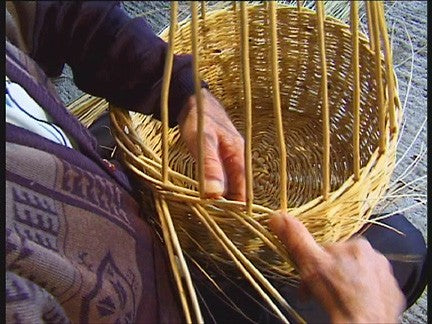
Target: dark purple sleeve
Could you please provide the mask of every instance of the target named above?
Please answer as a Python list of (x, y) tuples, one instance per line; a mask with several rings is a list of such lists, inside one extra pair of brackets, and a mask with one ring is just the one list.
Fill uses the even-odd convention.
[[(38, 1), (33, 38), (32, 56), (42, 67), (49, 77), (60, 75), (65, 63), (71, 65), (76, 85), (82, 90), (93, 95), (106, 98), (109, 102), (127, 109), (148, 114), (154, 113), (156, 117), (160, 118), (160, 95), (165, 56), (167, 49), (167, 44), (154, 34), (149, 24), (142, 18), (130, 18), (117, 2), (104, 1), (64, 2)], [(188, 97), (194, 93), (193, 75), (190, 55), (177, 55), (174, 59), (173, 71), (169, 97), (170, 125), (175, 125), (177, 116)]]

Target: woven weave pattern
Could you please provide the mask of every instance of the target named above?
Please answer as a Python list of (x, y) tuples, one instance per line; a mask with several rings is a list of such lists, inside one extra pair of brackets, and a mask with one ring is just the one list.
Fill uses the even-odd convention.
[[(365, 37), (360, 38), (361, 103), (360, 108), (360, 145), (362, 173), (360, 181), (353, 183), (353, 126), (352, 95), (353, 91), (351, 35), (349, 27), (331, 18), (326, 20), (326, 52), (328, 67), (328, 84), (330, 115), (331, 167), (331, 199), (321, 202), (322, 142), (319, 49), (317, 41), (315, 12), (304, 9), (299, 13), (295, 8), (278, 8), (278, 36), (280, 85), (288, 163), (288, 199), (292, 214), (297, 215), (320, 242), (325, 243), (346, 239), (363, 225), (386, 186), (394, 164), (395, 132), (391, 137), (385, 154), (378, 157), (377, 150), (379, 134), (378, 128), (377, 93), (375, 84), (373, 55)], [(147, 181), (156, 191), (167, 190), (165, 198), (169, 203), (177, 227), (193, 234), (195, 240), (206, 246), (205, 255), (219, 251), (218, 244), (204, 231), (192, 215), (185, 217), (191, 211), (182, 200), (200, 204), (216, 217), (232, 236), (240, 249), (250, 258), (257, 259), (267, 267), (269, 262), (289, 272), (291, 268), (279, 259), (261, 252), (266, 251), (265, 244), (234, 218), (230, 217), (227, 212), (242, 214), (240, 204), (233, 202), (198, 200), (195, 162), (182, 142), (177, 128), (169, 130), (169, 166), (179, 176), (172, 175), (172, 185), (166, 186), (160, 183), (161, 123), (151, 117), (133, 113), (130, 120), (124, 111), (114, 110), (113, 115), (120, 131), (119, 138), (127, 151), (126, 160), (156, 181)], [(278, 194), (280, 189), (277, 141), (273, 119), (268, 48), (268, 18), (264, 7), (250, 7), (249, 11), (250, 25), (250, 54), (253, 115), (253, 165), (254, 187), (254, 220), (265, 226), (268, 211), (279, 208)], [(198, 42), (200, 50), (200, 70), (215, 96), (222, 102), (239, 131), (244, 133), (243, 90), (240, 74), (239, 14), (226, 9), (207, 14), (205, 24), (201, 22)], [(176, 34), (175, 53), (191, 53), (189, 23), (183, 23)], [(182, 246), (187, 250), (191, 239), (180, 231)], [(143, 153), (149, 160), (138, 159)], [(131, 130), (126, 138), (124, 128)], [(197, 251), (191, 243), (191, 252)], [(161, 37), (167, 37), (166, 31)]]

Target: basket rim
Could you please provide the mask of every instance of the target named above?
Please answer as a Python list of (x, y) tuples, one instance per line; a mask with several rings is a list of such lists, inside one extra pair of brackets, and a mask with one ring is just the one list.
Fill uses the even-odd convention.
[[(288, 208), (289, 212), (294, 213), (305, 212), (312, 209), (323, 201), (322, 194), (297, 207)], [(170, 190), (183, 188), (171, 183), (165, 185), (159, 180), (146, 176), (145, 178), (158, 188), (157, 190), (174, 199), (173, 194), (170, 194)], [(385, 122), (387, 150), (397, 143), (392, 144), (394, 139), (398, 137), (399, 126), (392, 133), (390, 130), (389, 119), (387, 115)], [(377, 147), (372, 153), (366, 165), (362, 167), (360, 176), (364, 175), (364, 170), (371, 171), (371, 165), (384, 158), (376, 155), (379, 148)], [(340, 20), (330, 16), (326, 16), (326, 24), (332, 24), (342, 28), (343, 31), (351, 34), (349, 26)], [(338, 197), (344, 193), (341, 190), (347, 182), (352, 181), (353, 175), (348, 178), (336, 189), (329, 193), (328, 201), (333, 201)], [(397, 89), (397, 77), (393, 69), (395, 84), (395, 106), (398, 117), (398, 125), (400, 125), (401, 116), (402, 112), (400, 108), (400, 104)], [(244, 206), (244, 203), (228, 200), (222, 198), (215, 203), (213, 207), (231, 205), (237, 208)], [(110, 104), (111, 115), (118, 132), (123, 132), (118, 124), (117, 116), (121, 116), (115, 113), (123, 109)], [(211, 10), (207, 12), (207, 19), (214, 18), (231, 10), (227, 8)], [(273, 212), (270, 208), (253, 203), (253, 211), (260, 214)], [(278, 4), (277, 10), (289, 10), (297, 11), (297, 8), (286, 4)], [(128, 127), (133, 134), (133, 138), (137, 139), (140, 137), (134, 131), (129, 114), (129, 121)], [(301, 12), (308, 15), (317, 14), (314, 10), (303, 7)], [(248, 4), (247, 6), (254, 10), (262, 10), (262, 4)], [(179, 23), (179, 28), (183, 28), (190, 22), (190, 18), (186, 18)], [(189, 190), (191, 197), (199, 199), (198, 191), (193, 190)], [(169, 26), (159, 34), (162, 38), (166, 37), (169, 30)], [(137, 159), (132, 158), (133, 152), (128, 149), (128, 155), (138, 163)], [(365, 50), (373, 54), (369, 47), (363, 45)], [(363, 42), (368, 43), (369, 41), (363, 33)], [(154, 166), (161, 169), (161, 163), (157, 162)], [(157, 157), (156, 152), (151, 152), (152, 157)], [(207, 204), (212, 204), (210, 199), (205, 199)], [(123, 149), (127, 149), (125, 143), (122, 143)], [(189, 178), (191, 182), (196, 183), (196, 180)], [(389, 105), (386, 97), (385, 106)], [(115, 141), (122, 141), (117, 136)], [(126, 110), (121, 113), (124, 118)], [(381, 60), (385, 59), (381, 52)], [(384, 63), (381, 68), (384, 70)], [(170, 168), (170, 171), (175, 171)], [(146, 148), (150, 151), (152, 149)]]

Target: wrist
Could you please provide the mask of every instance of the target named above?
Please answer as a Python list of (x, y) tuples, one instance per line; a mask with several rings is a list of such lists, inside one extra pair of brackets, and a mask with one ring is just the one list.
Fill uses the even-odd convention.
[[(180, 125), (191, 112), (197, 110), (197, 104), (196, 97), (195, 93), (191, 95), (186, 99), (184, 104), (180, 110), (177, 116), (177, 123)], [(201, 87), (201, 94), (204, 99), (210, 93), (207, 87), (203, 87), (202, 89)]]

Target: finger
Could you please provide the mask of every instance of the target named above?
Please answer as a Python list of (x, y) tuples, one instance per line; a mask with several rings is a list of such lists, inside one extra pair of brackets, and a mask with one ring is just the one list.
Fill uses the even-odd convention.
[(343, 242), (339, 242), (330, 244), (324, 247), (325, 250), (335, 258), (340, 259), (346, 260), (347, 256), (351, 257), (359, 262), (359, 260), (371, 259), (375, 259), (378, 254), (375, 253), (375, 251), (367, 240), (361, 237), (356, 237)]
[(220, 152), (223, 163), (224, 170), (227, 178), (227, 198), (239, 201), (245, 201), (246, 199), (245, 161), (244, 156), (244, 141), (240, 134), (233, 136), (230, 134), (224, 134), (219, 136), (220, 146)]
[(204, 177), (205, 175), (204, 189), (206, 197), (211, 198), (221, 198), (226, 191), (226, 184), (225, 175), (223, 167), (223, 162), (219, 154), (219, 146), (217, 136), (215, 133), (205, 133), (204, 156)]
[(325, 251), (321, 246), (317, 244), (312, 235), (308, 231), (306, 227), (297, 219), (284, 213), (276, 212), (270, 219), (269, 225), (272, 230), (284, 244), (293, 261), (296, 265), (301, 275), (305, 275), (315, 271), (317, 266), (323, 262), (326, 262), (326, 258), (327, 256)]
[[(225, 177), (222, 162), (219, 156), (218, 142), (216, 133), (212, 132), (204, 132), (204, 144), (203, 148), (204, 154), (204, 192), (206, 197), (211, 198), (221, 198), (225, 191)], [(198, 161), (199, 150), (199, 146), (197, 142), (198, 136), (197, 131), (187, 127), (187, 123), (186, 126), (182, 124), (181, 133), (182, 137), (185, 142), (188, 149), (196, 161)]]
[(299, 297), (302, 302), (307, 302), (311, 296), (311, 292), (309, 288), (305, 282), (303, 281), (300, 282), (299, 293)]

